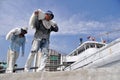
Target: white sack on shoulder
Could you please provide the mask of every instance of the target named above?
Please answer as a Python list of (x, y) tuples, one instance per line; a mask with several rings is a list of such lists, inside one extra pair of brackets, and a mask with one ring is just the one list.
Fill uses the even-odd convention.
[(45, 12), (44, 12), (40, 9), (38, 9), (39, 13), (38, 16), (38, 20), (43, 20), (45, 17)]
[[(34, 11), (31, 16), (29, 22), (30, 28), (33, 29), (34, 29), (34, 26), (33, 26), (35, 22), (35, 11)], [(38, 16), (38, 20), (41, 20), (45, 18), (45, 13), (40, 9), (36, 10), (39, 12)]]
[(35, 21), (35, 14), (33, 13), (30, 18), (29, 23), (30, 28), (33, 29), (35, 27), (33, 25)]
[(17, 35), (21, 33), (21, 28), (15, 28), (11, 30), (10, 30), (6, 36), (6, 40), (11, 40), (11, 38), (13, 35)]

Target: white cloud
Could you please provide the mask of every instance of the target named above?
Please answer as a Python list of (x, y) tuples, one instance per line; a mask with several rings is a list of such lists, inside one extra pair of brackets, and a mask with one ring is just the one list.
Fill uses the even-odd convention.
[[(114, 31), (116, 29), (120, 29), (120, 22), (119, 24), (120, 20), (119, 19), (111, 21), (108, 20), (104, 22), (100, 21), (93, 20), (89, 20), (89, 18), (87, 17), (82, 17), (82, 18), (81, 20), (81, 15), (80, 17), (77, 13), (75, 16), (74, 14), (72, 18), (71, 16), (69, 19), (60, 20), (60, 22), (58, 22), (60, 30), (59, 31), (57, 34), (67, 35), (68, 34), (89, 34), (94, 33), (92, 34), (96, 33), (97, 35), (101, 33), (112, 31)], [(84, 18), (86, 19), (83, 19)]]

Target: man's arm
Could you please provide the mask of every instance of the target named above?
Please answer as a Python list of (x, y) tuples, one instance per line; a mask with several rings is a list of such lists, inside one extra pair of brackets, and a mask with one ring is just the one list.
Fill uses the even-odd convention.
[(59, 29), (57, 25), (53, 26), (51, 26), (51, 31), (53, 31), (58, 32)]
[(35, 21), (33, 25), (35, 29), (39, 29), (40, 25), (40, 23), (38, 19), (38, 15), (35, 15)]
[(12, 35), (10, 40), (14, 42), (16, 37), (16, 35), (14, 34)]
[(24, 56), (25, 46), (26, 39), (24, 37), (24, 40), (22, 44), (22, 56)]

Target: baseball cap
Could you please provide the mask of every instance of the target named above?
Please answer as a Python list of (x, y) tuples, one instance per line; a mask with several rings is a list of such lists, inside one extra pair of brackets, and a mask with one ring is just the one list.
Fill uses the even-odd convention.
[(54, 17), (54, 15), (52, 11), (48, 10), (48, 12), (47, 10), (45, 14), (49, 14), (51, 17), (52, 20)]

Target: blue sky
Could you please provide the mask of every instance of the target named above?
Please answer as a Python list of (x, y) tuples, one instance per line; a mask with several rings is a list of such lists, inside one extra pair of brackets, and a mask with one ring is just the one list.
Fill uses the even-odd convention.
[[(59, 28), (59, 32), (55, 33), (53, 32), (51, 37), (50, 39), (51, 43), (50, 44), (50, 48), (57, 50), (66, 54), (67, 54), (77, 47), (79, 43), (79, 37), (83, 37), (85, 42), (86, 38), (86, 37), (91, 36), (89, 35), (96, 37), (97, 40), (99, 40), (101, 34), (106, 34), (104, 33), (113, 31), (114, 33), (109, 34), (109, 39), (112, 40), (113, 40), (120, 37), (120, 32), (116, 32), (116, 30), (120, 30), (120, 0), (0, 0), (0, 35), (6, 35), (12, 28), (24, 26), (28, 26), (29, 19), (33, 11), (37, 9), (42, 9), (43, 11), (52, 10), (55, 16), (54, 20), (58, 23)], [(28, 36), (30, 35), (33, 36), (34, 30), (29, 29)], [(102, 38), (103, 36), (106, 40), (108, 37), (108, 35), (102, 35)], [(5, 57), (5, 51), (3, 51), (4, 55), (1, 52), (0, 55)], [(3, 43), (1, 42), (1, 43), (0, 47), (2, 51), (2, 47)], [(26, 60), (28, 53), (25, 56), (24, 60)], [(0, 38), (1, 39), (0, 41), (2, 41), (3, 37)], [(5, 46), (7, 50), (7, 48), (9, 46)], [(29, 38), (28, 41), (29, 43)], [(30, 44), (29, 47), (30, 49)]]
[[(118, 0), (79, 0), (70, 0), (72, 1), (67, 0), (63, 1), (59, 0), (22, 0), (0, 0), (0, 29), (0, 34), (5, 34), (11, 29), (15, 27), (24, 26), (28, 26), (29, 17), (30, 17), (33, 11), (40, 8), (41, 9), (44, 11), (51, 10), (54, 12), (55, 16), (54, 20), (57, 22), (60, 28), (59, 32), (55, 35), (62, 34), (83, 34), (89, 34), (94, 31), (98, 32), (99, 35), (99, 31), (108, 31), (103, 28), (108, 27), (109, 27), (109, 31), (120, 28), (119, 24), (120, 18), (119, 20), (120, 14), (120, 9), (119, 11), (120, 5), (120, 1)], [(29, 34), (33, 34), (31, 30), (30, 30)], [(3, 31), (4, 29), (4, 33)]]

